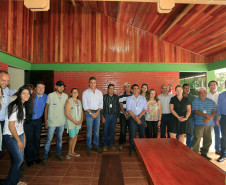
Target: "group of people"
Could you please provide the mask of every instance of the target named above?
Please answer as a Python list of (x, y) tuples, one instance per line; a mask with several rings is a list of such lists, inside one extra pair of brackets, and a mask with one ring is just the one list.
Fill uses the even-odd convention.
[[(59, 161), (63, 161), (72, 157), (78, 157), (81, 155), (75, 152), (78, 134), (85, 119), (86, 123), (86, 143), (87, 149), (86, 153), (89, 157), (93, 151), (100, 153), (110, 150), (116, 150), (115, 143), (115, 131), (116, 123), (120, 123), (120, 133), (118, 149), (122, 150), (126, 141), (127, 126), (129, 130), (129, 156), (134, 156), (134, 147), (133, 140), (136, 136), (138, 127), (139, 138), (157, 138), (159, 126), (161, 131), (161, 138), (175, 138), (184, 143), (185, 134), (187, 138), (186, 145), (198, 153), (200, 149), (200, 141), (203, 136), (203, 145), (200, 152), (202, 156), (209, 160), (207, 154), (212, 141), (211, 133), (214, 126), (215, 136), (215, 142), (216, 153), (220, 155), (218, 162), (224, 161), (226, 154), (226, 108), (223, 106), (226, 101), (226, 92), (219, 94), (217, 91), (217, 82), (213, 81), (209, 82), (210, 92), (207, 93), (205, 89), (201, 88), (198, 92), (199, 96), (198, 98), (190, 94), (190, 88), (188, 84), (184, 84), (182, 88), (179, 84), (175, 89), (176, 95), (169, 94), (168, 85), (162, 85), (162, 94), (158, 96), (155, 89), (148, 90), (148, 85), (144, 84), (140, 87), (136, 84), (131, 85), (127, 81), (124, 85), (124, 92), (119, 96), (114, 93), (115, 88), (114, 84), (109, 84), (107, 93), (103, 95), (101, 91), (96, 88), (97, 80), (94, 76), (89, 79), (89, 88), (82, 93), (82, 101), (78, 100), (79, 91), (75, 88), (72, 89), (70, 99), (64, 92), (65, 85), (63, 81), (57, 81), (55, 87), (55, 91), (47, 95), (45, 93), (45, 86), (44, 82), (40, 81), (36, 83), (35, 87), (29, 84), (22, 86), (18, 91), (11, 90), (7, 87), (9, 83), (9, 74), (5, 71), (0, 71), (0, 96), (1, 100), (0, 109), (0, 119), (2, 132), (0, 132), (0, 156), (4, 153), (5, 145), (7, 145), (11, 159), (11, 166), (6, 183), (8, 185), (17, 184), (21, 185), (27, 183), (19, 181), (20, 167), (24, 160), (24, 151), (27, 166), (31, 166), (35, 163), (41, 163), (45, 166), (48, 165), (48, 160), (51, 142), (56, 131), (56, 157)], [(44, 121), (47, 132), (42, 159), (41, 161), (39, 154), (42, 119), (44, 114)], [(62, 156), (62, 137), (65, 127), (69, 134), (68, 152), (66, 156)], [(103, 124), (102, 149), (99, 143), (99, 133), (101, 120)], [(222, 135), (220, 144), (220, 128)], [(10, 103), (12, 96), (15, 99)]]

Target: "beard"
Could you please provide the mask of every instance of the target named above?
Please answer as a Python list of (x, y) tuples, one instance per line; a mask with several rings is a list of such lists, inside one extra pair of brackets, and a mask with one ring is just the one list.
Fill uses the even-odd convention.
[(63, 91), (61, 92), (57, 90), (58, 93), (61, 94), (63, 93)]

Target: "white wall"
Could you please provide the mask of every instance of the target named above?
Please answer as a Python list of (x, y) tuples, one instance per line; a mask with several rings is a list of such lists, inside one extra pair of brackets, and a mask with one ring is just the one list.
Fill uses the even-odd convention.
[(19, 89), (23, 84), (24, 86), (25, 78), (25, 74), (24, 70), (8, 66), (8, 72), (10, 76), (10, 83), (9, 85), (10, 89)]

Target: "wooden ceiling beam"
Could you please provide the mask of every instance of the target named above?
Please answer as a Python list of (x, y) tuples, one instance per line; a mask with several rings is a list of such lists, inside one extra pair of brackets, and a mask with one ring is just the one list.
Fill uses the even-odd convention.
[(162, 33), (158, 38), (160, 39), (167, 34), (168, 31), (170, 31), (170, 29), (184, 17), (194, 6), (194, 4), (189, 4), (191, 5), (187, 5), (185, 9), (176, 17), (177, 18), (173, 20), (175, 21), (171, 22), (171, 23)]
[(75, 5), (75, 0), (71, 0), (72, 5), (75, 6), (76, 4)]
[[(226, 5), (226, 0), (174, 0), (175, 3), (184, 4), (206, 4), (210, 5), (210, 4), (214, 5), (215, 4), (222, 5)], [(156, 2), (156, 3), (162, 0), (84, 0), (87, 1), (104, 1), (109, 2), (113, 1), (128, 2)], [(85, 1), (83, 0), (75, 0), (78, 1)]]

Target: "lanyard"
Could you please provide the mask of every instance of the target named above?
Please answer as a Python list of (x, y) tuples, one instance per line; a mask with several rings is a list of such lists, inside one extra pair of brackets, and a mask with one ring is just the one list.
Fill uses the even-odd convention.
[(140, 96), (136, 102), (136, 98), (135, 100), (133, 96), (133, 99), (136, 105), (137, 108), (138, 106), (138, 104), (140, 100)]

